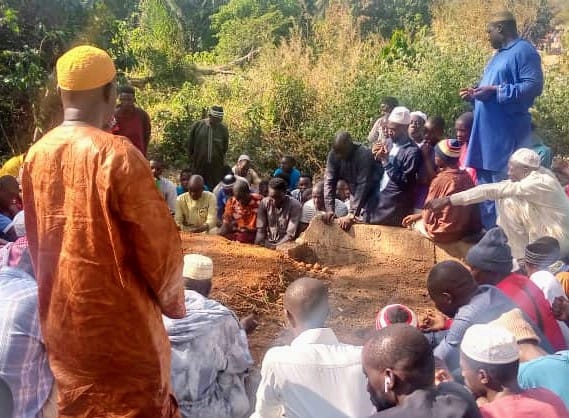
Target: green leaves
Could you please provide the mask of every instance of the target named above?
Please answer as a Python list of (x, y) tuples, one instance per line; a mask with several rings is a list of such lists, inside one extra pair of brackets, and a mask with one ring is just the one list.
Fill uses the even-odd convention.
[(216, 54), (223, 60), (230, 60), (242, 56), (267, 43), (278, 43), (281, 38), (286, 37), (294, 22), (299, 18), (301, 11), (299, 3), (295, 0), (232, 0), (227, 4), (221, 7), (218, 12), (211, 16), (211, 25), (219, 42), (215, 48)]

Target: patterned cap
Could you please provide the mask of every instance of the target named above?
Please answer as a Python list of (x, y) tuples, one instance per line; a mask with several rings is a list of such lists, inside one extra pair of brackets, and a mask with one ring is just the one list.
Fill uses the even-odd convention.
[(224, 116), (224, 111), (222, 107), (220, 106), (212, 106), (208, 114), (214, 117), (222, 119)]
[(198, 254), (190, 254), (184, 256), (183, 277), (195, 280), (211, 280), (213, 276), (213, 263), (211, 258)]
[(394, 123), (401, 125), (409, 125), (411, 120), (410, 112), (409, 109), (403, 106), (396, 106), (391, 112), (388, 118), (388, 121)]
[(420, 111), (414, 111), (410, 113), (410, 117), (417, 116), (421, 118), (424, 122), (426, 122), (428, 117), (427, 116), (424, 112)]
[(406, 306), (401, 304), (391, 304), (384, 307), (378, 314), (376, 318), (376, 329), (378, 330), (386, 327), (395, 323), (405, 323), (411, 326), (416, 327), (418, 326), (418, 321), (415, 312)]
[(454, 159), (458, 160), (460, 158), (461, 150), (461, 145), (459, 141), (455, 139), (445, 139), (447, 140), (442, 140), (435, 145), (435, 150), (436, 154), (443, 158)]
[(558, 240), (552, 237), (542, 237), (526, 246), (525, 253), (525, 263), (533, 265), (542, 268), (546, 268), (558, 261), (560, 257), (560, 246)]
[(541, 161), (539, 155), (534, 151), (530, 149), (526, 148), (520, 148), (511, 155), (510, 160), (511, 161), (530, 168), (537, 169), (540, 167)]
[(113, 61), (107, 52), (95, 47), (87, 45), (83, 45), (74, 48), (68, 51), (57, 60), (56, 67), (58, 85), (62, 90), (73, 91), (79, 91), (90, 90), (101, 87), (111, 82), (116, 77), (116, 70)]
[(466, 332), (461, 343), (461, 350), (464, 355), (473, 360), (482, 363), (496, 365), (512, 363), (519, 359), (519, 352), (515, 336), (510, 332), (502, 327), (488, 324), (474, 324)]

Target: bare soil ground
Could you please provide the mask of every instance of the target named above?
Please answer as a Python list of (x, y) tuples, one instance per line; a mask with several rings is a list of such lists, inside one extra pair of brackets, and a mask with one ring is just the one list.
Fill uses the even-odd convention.
[(390, 258), (369, 264), (349, 265), (331, 268), (309, 265), (293, 260), (278, 252), (258, 247), (231, 242), (222, 238), (198, 234), (182, 234), (184, 253), (198, 253), (211, 257), (214, 262), (214, 284), (212, 297), (232, 309), (241, 317), (253, 312), (259, 316), (260, 327), (249, 338), (251, 350), (256, 361), (260, 362), (266, 350), (272, 346), (289, 342), (291, 337), (284, 329), (282, 310), (282, 294), (289, 283), (299, 277), (306, 276), (317, 277), (330, 283), (331, 311), (330, 325), (344, 343), (364, 344), (368, 330), (373, 327), (378, 310), (390, 303), (403, 303), (421, 313), (431, 306), (425, 287), (425, 281), (430, 266), (420, 262)]

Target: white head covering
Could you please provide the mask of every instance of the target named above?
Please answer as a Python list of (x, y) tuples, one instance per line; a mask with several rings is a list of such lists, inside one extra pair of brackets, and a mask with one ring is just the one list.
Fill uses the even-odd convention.
[(485, 324), (478, 324), (470, 326), (464, 335), (461, 345), (461, 350), (464, 355), (475, 361), (486, 364), (510, 364), (519, 359), (519, 352), (515, 336), (510, 332), (500, 326)]
[(239, 156), (238, 161), (239, 162), (243, 160), (247, 160), (247, 161), (251, 162), (251, 158), (247, 155), (244, 154)]
[(410, 117), (417, 116), (421, 118), (425, 122), (426, 122), (428, 118), (426, 114), (424, 112), (420, 111), (414, 111), (410, 113)]
[(195, 280), (211, 280), (213, 276), (213, 263), (211, 258), (198, 254), (190, 254), (184, 256), (183, 277), (189, 278)]
[(26, 235), (25, 224), (24, 211), (22, 210), (15, 215), (13, 219), (12, 224), (14, 227), (17, 237), (22, 237)]
[(396, 123), (402, 125), (409, 125), (411, 117), (410, 118), (410, 113), (409, 109), (403, 106), (398, 106), (393, 109), (388, 118), (388, 122)]
[(540, 166), (540, 158), (538, 154), (534, 151), (530, 149), (526, 148), (520, 148), (511, 155), (510, 161), (523, 165), (530, 168), (538, 169)]

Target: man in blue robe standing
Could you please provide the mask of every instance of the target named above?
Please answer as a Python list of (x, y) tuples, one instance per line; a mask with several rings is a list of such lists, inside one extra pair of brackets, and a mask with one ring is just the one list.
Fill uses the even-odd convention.
[[(461, 89), (460, 96), (465, 100), (474, 101), (474, 121), (465, 165), (477, 169), (478, 184), (482, 184), (498, 182), (506, 179), (508, 161), (513, 152), (522, 147), (531, 147), (531, 117), (529, 111), (535, 100), (543, 91), (543, 75), (540, 56), (533, 45), (519, 37), (514, 16), (509, 12), (505, 11), (494, 14), (487, 27), (489, 41), (496, 52), (485, 68), (482, 79), (477, 87)], [(483, 225), (487, 230), (495, 226), (496, 218), (494, 202), (487, 201), (480, 205)]]

